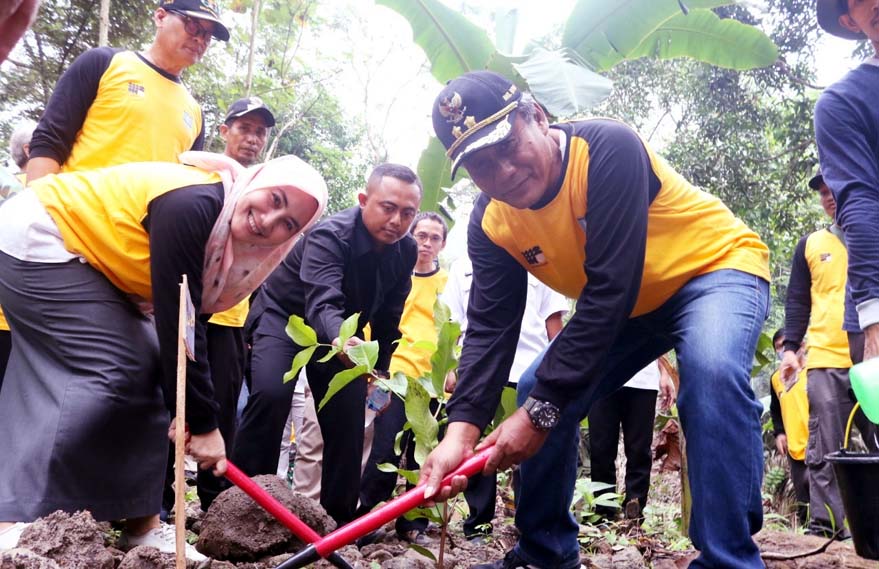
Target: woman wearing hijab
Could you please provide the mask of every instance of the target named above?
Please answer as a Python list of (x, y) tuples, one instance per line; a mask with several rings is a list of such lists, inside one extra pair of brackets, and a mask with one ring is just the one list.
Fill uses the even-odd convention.
[[(195, 361), (187, 361), (187, 402), (188, 452), (205, 468), (221, 476), (225, 470), (224, 444), (217, 425), (205, 340), (205, 324), (210, 314), (230, 308), (250, 294), (287, 254), (297, 237), (321, 215), (328, 195), (323, 178), (300, 159), (289, 156), (246, 168), (222, 155), (190, 151), (180, 156), (183, 163), (132, 163), (96, 170), (52, 175), (35, 182), (0, 208), (0, 297), (15, 338), (0, 400), (0, 547), (14, 547), (25, 523), (58, 510), (89, 510), (97, 520), (126, 520), (123, 542), (174, 551), (173, 531), (158, 522), (169, 430), (169, 410), (174, 412), (179, 284), (186, 273), (193, 303), (199, 316), (195, 325)], [(187, 557), (203, 558), (193, 549)]]

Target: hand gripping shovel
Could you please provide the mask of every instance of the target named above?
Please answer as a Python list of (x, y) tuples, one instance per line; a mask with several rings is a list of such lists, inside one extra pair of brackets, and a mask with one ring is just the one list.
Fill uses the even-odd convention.
[[(338, 556), (337, 550), (351, 543), (426, 502), (424, 495), (424, 485), (419, 485), (379, 508), (320, 538), (309, 540), (311, 544), (275, 568), (278, 569), (299, 569), (322, 558), (332, 560), (332, 556)], [(470, 477), (482, 470), (490, 455), (493, 447), (488, 447), (470, 458), (453, 471), (445, 476), (441, 483), (441, 487), (450, 486), (452, 478), (459, 475)]]
[[(252, 498), (263, 508), (290, 530), (296, 537), (306, 544), (312, 544), (321, 540), (321, 536), (286, 508), (266, 491), (252, 480), (238, 468), (227, 460), (227, 468), (226, 477)], [(346, 569), (354, 569), (340, 555), (334, 551), (324, 557), (336, 567)], [(287, 567), (288, 561), (277, 567)]]

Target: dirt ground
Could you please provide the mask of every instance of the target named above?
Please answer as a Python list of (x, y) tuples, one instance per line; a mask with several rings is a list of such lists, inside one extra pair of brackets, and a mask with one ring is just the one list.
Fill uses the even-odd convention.
[[(119, 533), (107, 523), (96, 523), (88, 512), (69, 514), (57, 512), (36, 522), (24, 532), (18, 549), (0, 552), (0, 569), (174, 569), (174, 557), (146, 547), (138, 547), (124, 553), (115, 547)], [(233, 488), (222, 494), (203, 517), (197, 507), (190, 506), (190, 525), (197, 548), (212, 559), (201, 564), (189, 562), (186, 569), (272, 569), (302, 548), (302, 543), (239, 490)], [(619, 522), (603, 528), (582, 527), (583, 563), (589, 569), (633, 568), (680, 569), (688, 566), (696, 553), (690, 549), (673, 550), (654, 535), (651, 529)], [(817, 568), (875, 569), (878, 563), (857, 557), (850, 541), (833, 543), (822, 552), (814, 552), (827, 541), (816, 537), (764, 530), (755, 537), (764, 553), (768, 569)], [(413, 569), (438, 567), (441, 537), (440, 528), (433, 527), (428, 531), (432, 543), (423, 549), (414, 547), (396, 537), (390, 524), (385, 540), (361, 548), (347, 546), (338, 552), (357, 569)], [(453, 518), (443, 552), (443, 567), (450, 569), (466, 568), (473, 564), (500, 558), (516, 541), (517, 533), (500, 499), (494, 534), (483, 543), (474, 545), (463, 538), (459, 519)], [(255, 480), (321, 535), (333, 530), (335, 525), (318, 503), (293, 493), (279, 478), (264, 475)], [(314, 567), (332, 567), (322, 560)]]

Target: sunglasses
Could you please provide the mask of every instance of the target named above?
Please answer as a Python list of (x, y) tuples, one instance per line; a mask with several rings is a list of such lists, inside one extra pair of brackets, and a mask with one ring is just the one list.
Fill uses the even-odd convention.
[(213, 25), (209, 28), (205, 28), (200, 25), (198, 20), (187, 15), (174, 10), (165, 10), (181, 19), (185, 30), (188, 35), (201, 38), (206, 42), (210, 42), (213, 36)]

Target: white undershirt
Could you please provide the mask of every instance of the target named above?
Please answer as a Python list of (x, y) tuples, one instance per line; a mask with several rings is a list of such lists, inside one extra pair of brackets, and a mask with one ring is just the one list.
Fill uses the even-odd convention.
[(0, 209), (0, 251), (22, 261), (50, 263), (64, 263), (79, 258), (66, 249), (60, 232), (55, 222), (32, 190), (26, 188), (5, 201)]

